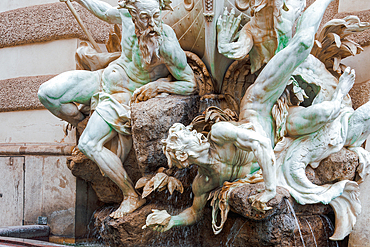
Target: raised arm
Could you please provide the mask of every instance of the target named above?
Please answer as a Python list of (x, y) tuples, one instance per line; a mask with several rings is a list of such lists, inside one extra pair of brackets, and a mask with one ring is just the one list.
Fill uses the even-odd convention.
[(237, 35), (237, 33), (241, 20), (241, 15), (235, 17), (234, 13), (235, 13), (233, 8), (229, 14), (225, 8), (223, 15), (220, 16), (217, 22), (217, 29), (218, 51), (222, 54), (228, 58), (238, 60), (244, 59), (249, 53), (253, 46), (253, 37), (249, 31), (250, 27), (247, 23), (242, 29), (239, 34), (239, 38), (234, 43), (233, 41)]
[(307, 58), (310, 53), (314, 43), (314, 39), (323, 15), (327, 7), (332, 0), (316, 0), (311, 6), (307, 8), (298, 21), (296, 34), (290, 42), (289, 45), (275, 55), (267, 64), (261, 72), (252, 86), (250, 86), (244, 96), (240, 105), (240, 114), (239, 119), (245, 119), (249, 113), (248, 110), (252, 109), (262, 114), (270, 111), (277, 100), (283, 92), (287, 84), (289, 78), (295, 69)]
[[(99, 0), (74, 0), (91, 12), (93, 14), (102, 20), (112, 24), (122, 24), (122, 19), (120, 13), (122, 11), (128, 18), (129, 16), (128, 12), (127, 10), (120, 10), (116, 7), (113, 7), (107, 3)], [(68, 1), (66, 0), (59, 0), (62, 1)]]

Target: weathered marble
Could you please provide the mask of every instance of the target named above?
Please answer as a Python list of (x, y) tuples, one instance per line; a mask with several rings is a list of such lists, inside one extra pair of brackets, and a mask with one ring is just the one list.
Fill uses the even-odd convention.
[(148, 173), (156, 171), (160, 167), (167, 167), (167, 161), (165, 156), (162, 151), (162, 145), (161, 140), (167, 136), (168, 129), (175, 123), (179, 122), (180, 123), (189, 124), (198, 113), (199, 109), (199, 96), (181, 96), (169, 95), (167, 96), (154, 98), (149, 100), (132, 105), (131, 115), (132, 119), (132, 124), (133, 146), (136, 153), (139, 168), (142, 173)]

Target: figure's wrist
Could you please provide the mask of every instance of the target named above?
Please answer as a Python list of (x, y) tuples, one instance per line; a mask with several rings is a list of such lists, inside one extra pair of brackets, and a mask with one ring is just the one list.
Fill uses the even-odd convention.
[(171, 216), (171, 218), (166, 229), (166, 231), (169, 230), (174, 226), (175, 226), (175, 224), (173, 220), (173, 216)]
[(219, 53), (224, 55), (228, 55), (228, 54), (230, 51), (230, 45), (227, 43), (219, 43), (218, 45), (218, 49)]

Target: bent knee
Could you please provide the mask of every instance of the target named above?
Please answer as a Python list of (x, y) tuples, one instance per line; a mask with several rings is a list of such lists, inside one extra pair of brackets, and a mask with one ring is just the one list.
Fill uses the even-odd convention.
[(91, 154), (97, 151), (97, 147), (96, 146), (93, 142), (82, 137), (81, 137), (78, 144), (78, 149), (84, 154), (89, 157), (91, 156)]
[(53, 86), (53, 78), (48, 81), (45, 82), (39, 87), (38, 92), (37, 94), (39, 99), (43, 104), (51, 102), (55, 103), (54, 101), (57, 101), (60, 96), (58, 98), (58, 93), (55, 92), (55, 91), (57, 87)]
[(38, 93), (38, 95), (37, 93), (39, 99), (41, 102), (45, 102), (49, 97), (48, 96), (46, 87), (45, 87), (43, 83), (39, 88)]

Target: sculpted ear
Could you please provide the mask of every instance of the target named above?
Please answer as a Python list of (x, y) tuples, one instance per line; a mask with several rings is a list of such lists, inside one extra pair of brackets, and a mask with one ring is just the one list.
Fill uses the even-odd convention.
[(177, 160), (181, 161), (182, 162), (183, 162), (188, 159), (188, 153), (184, 152), (176, 151), (175, 155)]

